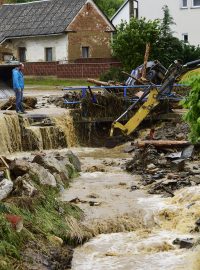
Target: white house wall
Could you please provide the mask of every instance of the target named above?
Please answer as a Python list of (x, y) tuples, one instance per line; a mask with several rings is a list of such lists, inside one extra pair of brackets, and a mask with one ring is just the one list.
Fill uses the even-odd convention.
[(148, 19), (154, 19), (158, 18), (162, 19), (163, 17), (163, 13), (162, 8), (165, 4), (169, 7), (170, 13), (174, 20), (176, 24), (172, 28), (174, 32), (174, 35), (178, 37), (179, 39), (183, 39), (183, 34), (188, 34), (188, 39), (190, 44), (195, 45), (199, 45), (200, 43), (200, 33), (199, 29), (200, 15), (200, 8), (192, 8), (192, 1), (194, 0), (188, 0), (188, 8), (182, 8), (181, 5), (182, 1), (180, 0), (139, 0), (139, 18), (144, 17)]
[(129, 2), (126, 3), (126, 4), (120, 12), (113, 18), (112, 22), (114, 26), (115, 26), (119, 25), (122, 21), (124, 22), (128, 22), (129, 24), (130, 19), (129, 4)]
[(20, 38), (12, 39), (12, 46), (14, 49), (14, 56), (17, 57), (18, 55), (18, 48), (21, 47), (25, 47), (26, 49), (26, 61), (29, 62), (41, 62), (45, 61), (45, 48), (49, 48), (49, 47), (53, 48), (53, 61), (64, 61), (68, 59), (68, 52), (67, 54), (68, 42), (67, 35), (63, 34), (64, 35), (59, 35), (44, 37), (36, 37)]

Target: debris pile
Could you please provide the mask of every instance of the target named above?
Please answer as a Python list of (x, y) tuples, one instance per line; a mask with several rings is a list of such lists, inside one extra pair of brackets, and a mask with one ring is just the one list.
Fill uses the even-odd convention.
[(74, 91), (70, 91), (68, 92), (62, 96), (52, 96), (48, 97), (47, 102), (49, 104), (53, 104), (58, 107), (64, 108), (68, 108), (73, 109), (81, 107), (79, 103), (81, 99), (81, 94), (78, 92)]
[(118, 97), (115, 95), (109, 93), (105, 94), (99, 93), (95, 95), (95, 102), (90, 95), (88, 95), (83, 99), (82, 100), (82, 105), (83, 115), (93, 118), (111, 117), (115, 117), (115, 118), (119, 115), (123, 113), (126, 108), (126, 103), (123, 99)]
[[(23, 98), (23, 104), (25, 109), (32, 109), (36, 107), (37, 102), (37, 98), (35, 97), (28, 96)], [(16, 106), (15, 103), (16, 105), (16, 98), (14, 97), (10, 97), (8, 101), (1, 106), (1, 110), (15, 110)]]
[(188, 127), (186, 124), (180, 122), (175, 124), (175, 121), (165, 123), (157, 129), (155, 128), (153, 134), (151, 129), (151, 135), (146, 135), (145, 139), (149, 139), (149, 136), (151, 140), (132, 142), (132, 151), (134, 150), (133, 158), (126, 165), (126, 170), (131, 173), (141, 175), (141, 185), (147, 187), (150, 194), (162, 194), (173, 197), (174, 195), (174, 191), (187, 186), (196, 185), (200, 183), (200, 176), (199, 178), (200, 166), (196, 161), (197, 157), (195, 154), (194, 146), (189, 144), (189, 143), (186, 139)]

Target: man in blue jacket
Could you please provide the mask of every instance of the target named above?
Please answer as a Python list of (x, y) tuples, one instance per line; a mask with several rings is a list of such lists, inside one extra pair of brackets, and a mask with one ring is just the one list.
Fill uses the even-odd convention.
[(23, 104), (22, 105), (23, 99), (24, 81), (24, 77), (22, 72), (24, 68), (24, 66), (21, 62), (17, 67), (12, 70), (13, 90), (14, 88), (16, 99), (16, 112), (19, 113), (24, 113)]

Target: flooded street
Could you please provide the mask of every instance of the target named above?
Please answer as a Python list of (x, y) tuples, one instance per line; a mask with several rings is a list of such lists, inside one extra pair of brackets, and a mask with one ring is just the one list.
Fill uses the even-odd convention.
[[(191, 249), (180, 249), (178, 245), (172, 244), (175, 239), (185, 239), (194, 238), (198, 236), (189, 232), (192, 222), (198, 216), (193, 214), (199, 210), (198, 202), (193, 209), (186, 208), (192, 198), (191, 194), (196, 194), (195, 199), (200, 190), (196, 186), (194, 190), (186, 189), (182, 192), (178, 191), (176, 196), (172, 199), (163, 198), (159, 196), (147, 194), (145, 188), (137, 189), (139, 176), (128, 174), (122, 170), (123, 164), (131, 156), (128, 154), (124, 154), (120, 147), (113, 150), (84, 148), (79, 150), (75, 149), (74, 150), (81, 160), (83, 165), (83, 169), (81, 175), (71, 183), (71, 187), (62, 193), (62, 200), (67, 201), (74, 201), (83, 210), (85, 215), (83, 224), (92, 230), (96, 236), (81, 246), (75, 249), (72, 265), (72, 270), (98, 270), (109, 269), (140, 270), (146, 269), (157, 270), (163, 269), (176, 270), (180, 269), (191, 270), (199, 270), (200, 266), (197, 261), (199, 252), (195, 248)], [(176, 227), (173, 219), (163, 220), (163, 212), (170, 213), (174, 213)], [(186, 219), (185, 224), (178, 224), (178, 218), (183, 223), (180, 211), (184, 212)]]

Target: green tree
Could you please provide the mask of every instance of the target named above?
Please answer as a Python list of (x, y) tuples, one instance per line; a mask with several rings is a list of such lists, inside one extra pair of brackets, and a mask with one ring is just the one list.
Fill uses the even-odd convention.
[(122, 4), (123, 4), (124, 0), (94, 0), (94, 1), (102, 10), (110, 19), (114, 14), (119, 8)]
[(162, 10), (164, 14), (163, 20), (161, 22), (161, 36), (164, 37), (169, 36), (173, 34), (173, 30), (172, 32), (171, 27), (173, 25), (175, 25), (174, 19), (173, 18), (170, 14), (170, 13), (169, 9), (167, 5), (166, 5), (164, 6), (163, 6)]
[(190, 131), (189, 138), (192, 143), (195, 143), (200, 142), (200, 76), (198, 75), (194, 76), (193, 76), (186, 82), (192, 89), (189, 93), (189, 94), (185, 101), (182, 103), (185, 108), (189, 109), (185, 116), (184, 115), (184, 120), (188, 123), (190, 127)]
[(160, 61), (164, 66), (168, 67), (174, 60), (179, 59), (184, 63), (200, 58), (200, 47), (196, 47), (185, 43), (177, 38), (173, 36), (173, 32), (170, 27), (175, 24), (173, 19), (170, 14), (168, 6), (164, 6), (163, 9), (164, 15), (163, 20), (148, 21), (144, 18), (140, 19), (132, 18), (129, 24), (123, 23), (118, 27), (117, 32), (114, 38), (112, 46), (113, 50), (113, 55), (119, 59), (127, 70), (129, 71), (134, 68), (143, 63), (144, 56), (146, 43), (149, 42), (151, 43), (150, 59), (156, 59)]
[(139, 65), (144, 62), (143, 61), (146, 44), (148, 41), (152, 44), (159, 39), (160, 28), (158, 20), (152, 21), (148, 21), (144, 18), (140, 19), (132, 18), (130, 24), (126, 23), (122, 23), (117, 30), (117, 34), (115, 36), (112, 44), (113, 54), (116, 57), (122, 62), (126, 70), (130, 70)]

